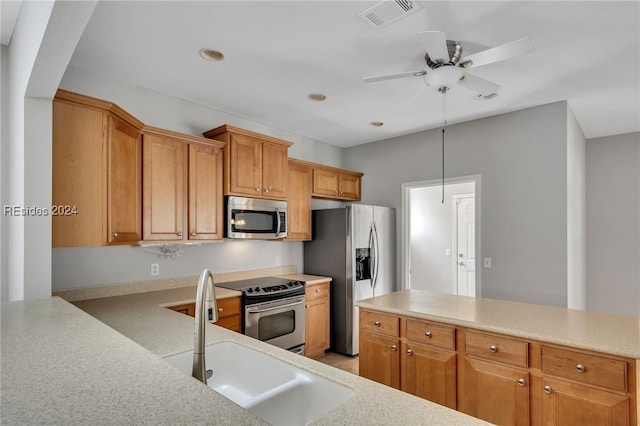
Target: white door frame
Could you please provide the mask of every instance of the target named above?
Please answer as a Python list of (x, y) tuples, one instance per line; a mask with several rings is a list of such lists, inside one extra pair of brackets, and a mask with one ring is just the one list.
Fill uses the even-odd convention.
[[(402, 183), (401, 188), (402, 199), (401, 202), (402, 213), (401, 218), (401, 248), (400, 252), (401, 260), (401, 284), (398, 289), (409, 289), (410, 279), (410, 213), (410, 190), (414, 188), (442, 185), (442, 179), (428, 180)], [(481, 175), (472, 175), (468, 176), (463, 176), (447, 178), (444, 181), (445, 185), (460, 183), (475, 182), (475, 200), (476, 222), (475, 232), (476, 244), (476, 259), (481, 259)], [(482, 273), (480, 265), (476, 264), (476, 297), (481, 297), (482, 293), (481, 277)]]

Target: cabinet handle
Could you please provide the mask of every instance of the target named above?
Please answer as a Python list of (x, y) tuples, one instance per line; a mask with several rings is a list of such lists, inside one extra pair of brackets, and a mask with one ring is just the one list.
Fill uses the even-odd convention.
[(492, 353), (496, 353), (498, 350), (497, 345), (493, 344), (495, 345), (491, 345), (490, 348), (489, 348)]
[(380, 326), (381, 325), (380, 321), (375, 321), (374, 324), (376, 326)]
[(392, 351), (396, 351), (397, 349), (397, 345), (392, 345), (391, 348)]
[(118, 233), (117, 232), (113, 232), (112, 235), (113, 238), (117, 238), (118, 237)]
[(413, 352), (411, 349), (407, 349), (406, 353), (408, 353), (406, 354), (410, 356), (414, 353)]
[(586, 369), (585, 368), (582, 364), (578, 364), (577, 366), (576, 364), (576, 368), (577, 372), (582, 373), (584, 373)]
[(192, 232), (190, 235), (193, 237), (194, 237), (198, 234), (196, 232)]
[(517, 380), (517, 384), (521, 387), (523, 387), (527, 384), (526, 383), (525, 379), (521, 378)]
[(552, 393), (552, 389), (551, 386), (547, 385), (545, 387), (544, 385), (543, 391), (548, 394), (551, 394)]
[(429, 338), (433, 337), (432, 336), (432, 332), (428, 331), (426, 333), (425, 331), (425, 336)]
[(178, 232), (177, 235), (178, 237), (182, 237), (183, 235), (183, 233), (182, 232)]

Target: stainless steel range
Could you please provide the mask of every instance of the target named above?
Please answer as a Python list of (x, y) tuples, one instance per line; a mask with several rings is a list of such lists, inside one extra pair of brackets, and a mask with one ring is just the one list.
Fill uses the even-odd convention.
[(272, 277), (263, 277), (254, 279), (221, 283), (216, 283), (216, 286), (242, 291), (243, 311), (243, 334), (288, 350), (304, 355), (305, 327), (305, 293), (304, 282)]

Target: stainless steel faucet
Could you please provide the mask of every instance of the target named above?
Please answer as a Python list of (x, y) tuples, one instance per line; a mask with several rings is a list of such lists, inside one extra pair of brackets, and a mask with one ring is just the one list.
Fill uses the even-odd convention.
[(192, 376), (207, 385), (207, 380), (212, 374), (211, 370), (206, 371), (205, 354), (205, 327), (206, 321), (212, 322), (216, 322), (218, 318), (217, 304), (214, 290), (213, 279), (213, 275), (209, 269), (205, 269), (202, 273), (197, 288), (195, 314), (194, 349)]

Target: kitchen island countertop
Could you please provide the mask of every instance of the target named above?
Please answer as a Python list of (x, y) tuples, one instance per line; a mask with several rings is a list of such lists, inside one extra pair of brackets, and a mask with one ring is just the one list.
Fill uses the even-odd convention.
[(408, 316), (519, 337), (631, 358), (640, 359), (640, 319), (633, 317), (607, 314), (548, 306), (500, 300), (445, 294), (419, 290), (405, 290), (356, 302), (359, 307), (400, 315)]
[[(1, 423), (10, 424), (224, 424), (264, 424), (264, 422), (207, 387), (165, 363), (161, 358), (193, 349), (193, 318), (164, 308), (194, 299), (188, 294), (196, 289), (182, 288), (79, 301), (73, 305), (57, 297), (36, 301), (2, 303)], [(252, 348), (353, 389), (356, 394), (342, 405), (314, 422), (319, 425), (350, 424), (405, 424), (464, 425), (487, 424), (482, 421), (312, 360), (216, 326), (207, 324), (206, 345), (222, 341), (232, 341)]]

